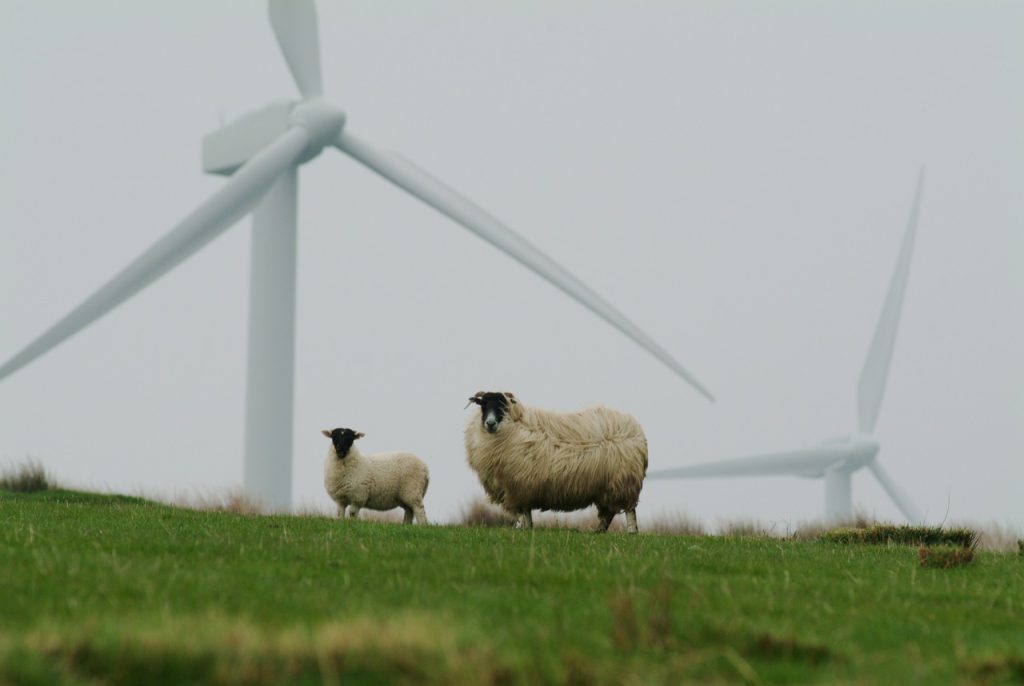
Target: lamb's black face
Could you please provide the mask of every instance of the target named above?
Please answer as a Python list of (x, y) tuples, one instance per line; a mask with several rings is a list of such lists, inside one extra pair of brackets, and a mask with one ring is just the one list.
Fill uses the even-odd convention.
[(357, 432), (347, 428), (336, 428), (332, 430), (323, 430), (322, 433), (331, 439), (338, 459), (344, 459), (347, 455), (354, 441), (364, 436), (361, 432)]
[(511, 404), (515, 402), (514, 398), (511, 393), (489, 392), (478, 392), (470, 401), (479, 405), (481, 409), (481, 422), (485, 430), (490, 433), (495, 433), (507, 414)]

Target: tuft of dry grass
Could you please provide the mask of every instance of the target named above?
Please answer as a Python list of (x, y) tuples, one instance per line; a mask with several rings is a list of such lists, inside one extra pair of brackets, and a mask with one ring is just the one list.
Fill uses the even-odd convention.
[(918, 557), (920, 565), (927, 568), (939, 568), (943, 569), (970, 564), (974, 559), (974, 547), (940, 546), (929, 547), (921, 546), (918, 551)]
[(649, 519), (643, 519), (639, 522), (641, 531), (656, 533), (665, 535), (686, 536), (707, 536), (708, 532), (701, 521), (693, 519), (682, 513), (666, 514), (660, 513)]
[(977, 531), (965, 528), (953, 528), (901, 525), (885, 525), (879, 524), (862, 529), (844, 528), (834, 529), (821, 535), (820, 540), (831, 543), (845, 544), (918, 545), (925, 546), (946, 545), (964, 548), (974, 548), (978, 542), (980, 535)]
[(316, 504), (307, 502), (302, 502), (295, 506), (293, 514), (298, 517), (320, 517), (333, 518), (337, 516), (337, 507), (332, 505), (329, 509)]
[(0, 471), (0, 490), (25, 493), (49, 490), (56, 487), (50, 479), (42, 465), (36, 460), (30, 458), (20, 464), (11, 466)]
[(851, 520), (828, 523), (821, 521), (806, 522), (799, 525), (790, 537), (795, 540), (808, 541), (818, 540), (827, 532), (836, 529), (866, 529), (883, 523), (869, 516), (865, 512), (857, 511)]
[(176, 507), (201, 511), (227, 513), (248, 516), (268, 514), (267, 510), (259, 503), (247, 496), (239, 489), (229, 489), (224, 491), (213, 493), (209, 492), (205, 493), (179, 494), (165, 502)]
[(761, 523), (755, 520), (731, 520), (729, 521), (720, 521), (718, 528), (718, 535), (723, 537), (734, 538), (748, 538), (755, 537), (759, 538), (770, 537), (776, 535), (773, 527), (767, 527)]
[[(1011, 552), (1017, 550), (1017, 543), (1021, 532), (1013, 527), (992, 522), (988, 524), (954, 524), (944, 530), (949, 531), (974, 531), (977, 535), (976, 549), (997, 552)], [(876, 527), (900, 528), (896, 525), (877, 521), (859, 513), (852, 521), (831, 525), (820, 522), (813, 522), (800, 525), (791, 537), (795, 540), (809, 541), (822, 539), (823, 535), (838, 530), (861, 530), (872, 529)]]

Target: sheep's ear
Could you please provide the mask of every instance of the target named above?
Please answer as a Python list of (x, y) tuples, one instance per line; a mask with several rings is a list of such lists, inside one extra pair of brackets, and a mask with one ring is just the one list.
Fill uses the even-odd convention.
[(513, 393), (507, 391), (504, 395), (511, 401), (514, 405), (517, 401)]
[(361, 432), (357, 432), (354, 436), (354, 439), (360, 439), (364, 437), (366, 435), (365, 434)]
[(321, 432), (325, 437), (332, 438), (332, 430), (328, 429), (323, 429)]

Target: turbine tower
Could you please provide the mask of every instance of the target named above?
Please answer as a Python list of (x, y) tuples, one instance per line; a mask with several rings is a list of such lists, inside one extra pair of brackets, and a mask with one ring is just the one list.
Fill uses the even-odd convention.
[(273, 102), (206, 136), (203, 141), (203, 171), (230, 177), (221, 188), (112, 279), (0, 367), (1, 380), (89, 325), (188, 258), (247, 214), (253, 212), (243, 485), (246, 493), (274, 510), (289, 509), (291, 497), (295, 319), (297, 169), (328, 147), (334, 147), (482, 238), (567, 294), (626, 335), (711, 400), (711, 393), (665, 350), (599, 295), (515, 232), (463, 196), (399, 155), (379, 149), (347, 131), (345, 112), (321, 98), (322, 91), (317, 21), (313, 0), (269, 0), (271, 27), (302, 98), (297, 101)]
[(872, 437), (883, 398), (906, 289), (922, 194), (924, 175), (923, 168), (918, 175), (916, 191), (898, 259), (891, 280), (888, 292), (860, 378), (857, 389), (859, 432), (851, 436), (833, 439), (810, 448), (653, 471), (646, 476), (651, 479), (771, 476), (785, 475), (825, 479), (825, 516), (828, 521), (849, 521), (853, 515), (851, 477), (854, 472), (865, 467), (869, 469), (908, 521), (919, 524), (923, 516), (910, 499), (896, 484), (876, 459), (881, 445)]

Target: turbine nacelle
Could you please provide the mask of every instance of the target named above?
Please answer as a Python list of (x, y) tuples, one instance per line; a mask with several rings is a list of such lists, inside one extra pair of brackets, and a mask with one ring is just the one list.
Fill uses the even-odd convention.
[(319, 98), (310, 98), (294, 105), (290, 111), (289, 123), (294, 126), (298, 126), (306, 130), (310, 137), (310, 144), (299, 162), (304, 162), (318, 155), (323, 148), (336, 142), (344, 126), (346, 119), (345, 113), (337, 107)]
[(827, 472), (840, 470), (848, 473), (852, 473), (867, 466), (875, 459), (880, 449), (880, 443), (872, 437), (864, 434), (857, 434), (849, 436), (840, 437), (824, 442), (821, 446), (827, 446), (831, 448), (840, 447), (844, 455), (837, 464), (822, 471), (808, 476), (821, 477)]
[(290, 128), (298, 126), (307, 132), (311, 141), (297, 162), (304, 163), (314, 158), (327, 146), (335, 142), (344, 126), (346, 117), (343, 111), (320, 98), (311, 98), (303, 101), (276, 100), (265, 106), (247, 113), (225, 126), (204, 136), (202, 143), (202, 168), (205, 173), (230, 176), (259, 152), (281, 137)]

